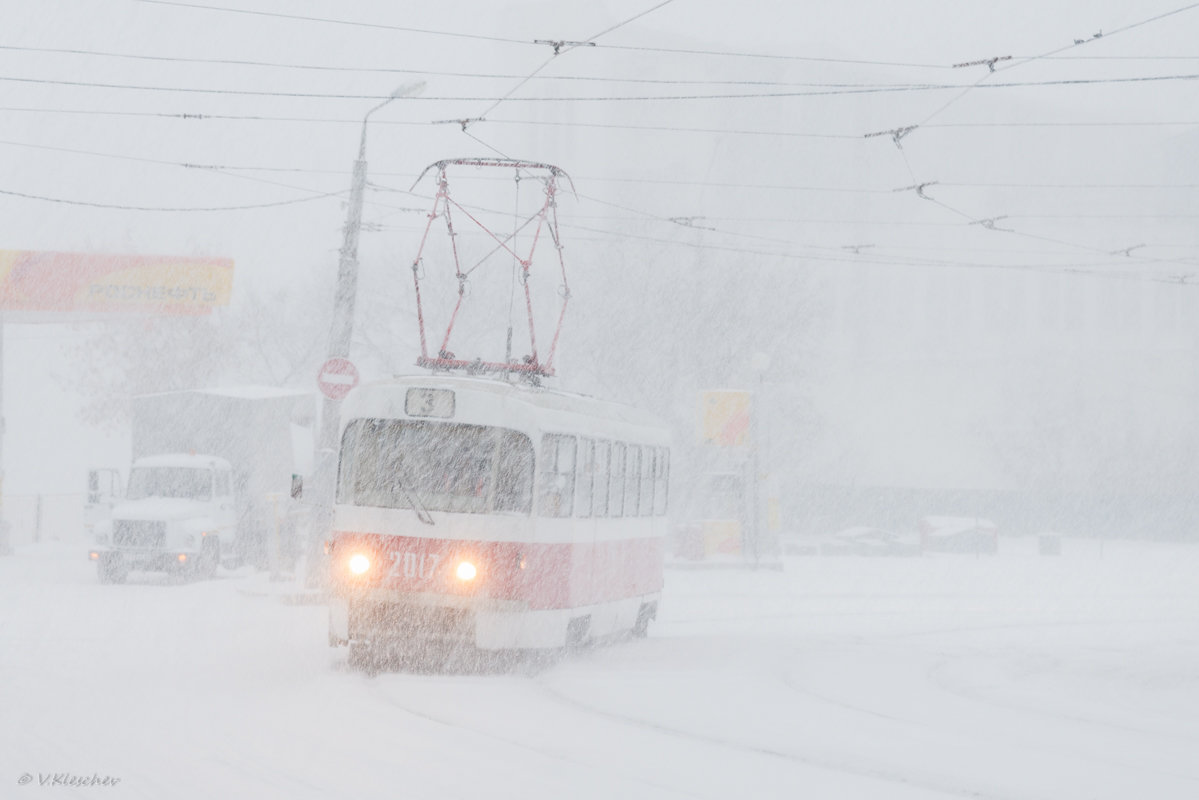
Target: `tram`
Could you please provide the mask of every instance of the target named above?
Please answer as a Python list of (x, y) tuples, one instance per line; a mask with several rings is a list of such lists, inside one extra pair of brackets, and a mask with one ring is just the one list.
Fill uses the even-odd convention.
[(370, 653), (373, 648), (418, 648), (434, 642), (468, 645), (483, 651), (563, 648), (622, 633), (643, 637), (657, 613), (662, 586), (670, 471), (669, 431), (651, 416), (627, 406), (506, 381), (462, 376), (432, 375), (397, 378), (358, 386), (343, 402), (339, 472), (333, 529), (327, 545), (331, 568), (330, 644)]

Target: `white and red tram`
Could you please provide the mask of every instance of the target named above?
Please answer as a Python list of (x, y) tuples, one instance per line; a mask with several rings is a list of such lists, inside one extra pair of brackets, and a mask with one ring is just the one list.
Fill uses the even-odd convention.
[(656, 614), (662, 585), (670, 454), (668, 431), (649, 415), (627, 406), (532, 387), (476, 378), (433, 376), (401, 378), (360, 386), (344, 401), (338, 486), (330, 553), (334, 596), (330, 619), (330, 644), (405, 646), (434, 641), (462, 642), (484, 650), (558, 648), (621, 632), (643, 635)]

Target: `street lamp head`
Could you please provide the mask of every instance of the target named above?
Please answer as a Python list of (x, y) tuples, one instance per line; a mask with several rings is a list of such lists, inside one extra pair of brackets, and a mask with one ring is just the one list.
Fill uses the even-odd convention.
[(389, 96), (389, 100), (399, 99), (399, 98), (416, 96), (422, 93), (426, 87), (426, 83), (423, 79), (405, 83), (397, 87)]
[(416, 96), (425, 90), (426, 83), (423, 79), (402, 84), (392, 91), (385, 100), (372, 108), (364, 115), (360, 139), (359, 160), (365, 159), (366, 129), (370, 116), (396, 99)]
[(418, 81), (409, 82), (402, 84), (393, 90), (384, 101), (380, 103), (368, 111), (364, 118), (364, 122), (368, 119), (370, 115), (397, 99), (417, 96), (423, 92), (426, 87), (426, 83), (423, 79)]

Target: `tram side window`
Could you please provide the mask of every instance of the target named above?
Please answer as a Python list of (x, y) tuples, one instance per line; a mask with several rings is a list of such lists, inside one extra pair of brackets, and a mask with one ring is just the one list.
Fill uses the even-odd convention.
[(497, 475), (495, 481), (496, 491), (494, 503), (496, 511), (508, 511), (528, 513), (532, 505), (533, 480), (534, 476), (534, 456), (532, 443), (526, 434), (504, 429), (501, 433), (499, 455), (496, 461)]
[(670, 452), (668, 448), (658, 448), (655, 460), (654, 483), (654, 515), (666, 515), (668, 504), (669, 464)]
[(640, 493), (639, 516), (651, 516), (653, 512), (655, 483), (654, 479), (658, 454), (657, 448), (647, 446), (642, 448), (643, 458), (640, 487)]
[(624, 516), (628, 517), (637, 516), (639, 509), (639, 498), (640, 476), (642, 464), (642, 447), (635, 445), (629, 445), (626, 464), (625, 497)]
[(595, 469), (595, 440), (580, 437), (579, 448), (576, 504), (576, 515), (580, 517), (592, 517), (593, 492)]
[(559, 517), (571, 517), (575, 487), (576, 439), (572, 436), (548, 434), (543, 437), (541, 458), (539, 511), (542, 516)]
[(595, 463), (593, 489), (593, 509), (595, 517), (606, 517), (608, 514), (611, 447), (611, 443), (604, 441), (596, 441), (595, 446)]
[(619, 517), (624, 515), (624, 485), (626, 446), (621, 443), (613, 443), (612, 450), (610, 472), (610, 491), (608, 513), (609, 517)]

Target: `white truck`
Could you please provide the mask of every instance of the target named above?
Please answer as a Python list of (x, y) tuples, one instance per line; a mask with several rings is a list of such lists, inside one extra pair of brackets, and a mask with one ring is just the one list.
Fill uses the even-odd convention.
[(302, 476), (310, 471), (312, 460), (312, 423), (316, 401), (311, 394), (265, 387), (237, 388), (173, 392), (135, 397), (132, 410), (132, 463), (126, 490), (122, 494), (119, 477), (113, 469), (91, 471), (85, 525), (91, 529), (93, 544), (89, 552), (102, 582), (122, 583), (131, 570), (165, 571), (210, 577), (220, 564), (250, 563), (259, 567), (277, 567), (300, 553), (298, 522)]

